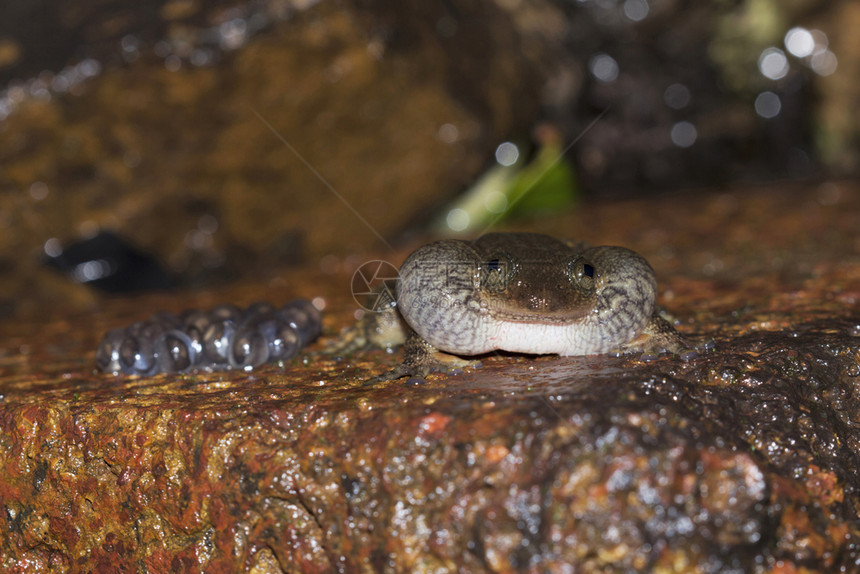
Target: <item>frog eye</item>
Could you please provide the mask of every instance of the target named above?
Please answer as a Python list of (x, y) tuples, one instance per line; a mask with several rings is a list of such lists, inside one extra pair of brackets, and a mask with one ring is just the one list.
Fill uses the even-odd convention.
[(498, 292), (502, 291), (506, 288), (510, 267), (509, 262), (503, 258), (490, 258), (481, 265), (480, 273), (481, 279), (480, 278), (481, 285), (484, 289), (490, 292)]
[(581, 258), (576, 258), (570, 264), (570, 274), (571, 280), (575, 282), (578, 286), (584, 289), (592, 289), (594, 286), (594, 280), (596, 273), (596, 271), (593, 265)]

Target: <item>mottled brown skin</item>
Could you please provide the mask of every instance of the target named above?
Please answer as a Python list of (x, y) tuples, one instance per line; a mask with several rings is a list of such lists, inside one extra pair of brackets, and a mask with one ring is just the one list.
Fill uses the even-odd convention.
[[(648, 356), (668, 351), (686, 355), (694, 354), (692, 346), (655, 312), (656, 280), (653, 270), (641, 256), (622, 247), (589, 247), (539, 234), (523, 233), (492, 233), (473, 241), (443, 240), (423, 246), (408, 257), (401, 268), (396, 290), (397, 309), (408, 330), (403, 364), (383, 379), (447, 370), (469, 363), (451, 356), (474, 356), (497, 350), (536, 354), (581, 355), (603, 353), (641, 352)], [(364, 337), (366, 345), (384, 325), (403, 324), (394, 319), (394, 305), (384, 314), (369, 314)]]

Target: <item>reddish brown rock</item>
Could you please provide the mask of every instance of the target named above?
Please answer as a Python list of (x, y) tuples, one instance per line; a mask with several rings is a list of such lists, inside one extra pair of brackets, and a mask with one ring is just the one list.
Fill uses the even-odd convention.
[[(4, 325), (0, 363), (0, 563), (5, 572), (142, 571), (271, 572), (388, 571), (553, 572), (690, 571), (855, 572), (860, 568), (858, 381), (860, 377), (860, 245), (857, 186), (831, 183), (826, 187), (745, 190), (686, 199), (680, 206), (675, 198), (588, 206), (578, 216), (545, 224), (543, 228), (589, 222), (591, 240), (623, 242), (644, 252), (658, 269), (663, 303), (682, 320), (680, 328), (693, 337), (715, 339), (715, 349), (687, 363), (671, 356), (645, 363), (629, 357), (535, 358), (507, 355), (485, 357), (483, 368), (413, 386), (401, 381), (365, 388), (362, 381), (389, 368), (397, 358), (378, 352), (341, 360), (317, 358), (246, 372), (125, 378), (93, 374), (93, 351), (102, 331), (166, 306), (173, 310), (231, 298), (238, 304), (281, 293), (327, 298), (329, 335), (349, 323), (354, 303), (345, 299), (348, 274), (325, 275), (313, 270), (286, 276), (275, 291), (264, 283), (182, 298), (178, 295), (109, 302), (101, 314)], [(673, 212), (673, 227), (654, 214)]]

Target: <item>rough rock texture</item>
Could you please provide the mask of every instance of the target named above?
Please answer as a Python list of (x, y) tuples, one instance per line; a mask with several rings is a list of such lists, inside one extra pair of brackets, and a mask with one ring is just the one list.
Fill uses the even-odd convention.
[(645, 363), (631, 357), (539, 358), (510, 355), (485, 356), (483, 368), (456, 375), (436, 376), (418, 386), (397, 382), (366, 388), (361, 382), (389, 368), (397, 358), (378, 352), (344, 359), (312, 358), (256, 371), (124, 379), (93, 374), (93, 351), (102, 331), (161, 308), (204, 307), (227, 297), (242, 305), (253, 299), (319, 295), (327, 301), (326, 329), (330, 336), (349, 323), (354, 305), (345, 291), (350, 276), (307, 269), (272, 282), (213, 292), (105, 302), (103, 313), (0, 326), (0, 533), (0, 568), (10, 572), (234, 572), (512, 572), (860, 572), (860, 394), (856, 389), (860, 376), (860, 191), (856, 184), (831, 184), (707, 194), (586, 206), (576, 216), (541, 222), (541, 230), (560, 228), (595, 242), (621, 242), (641, 250), (654, 264), (661, 282), (662, 303), (680, 319), (680, 330), (700, 339), (714, 338), (715, 349), (687, 363), (671, 356)]

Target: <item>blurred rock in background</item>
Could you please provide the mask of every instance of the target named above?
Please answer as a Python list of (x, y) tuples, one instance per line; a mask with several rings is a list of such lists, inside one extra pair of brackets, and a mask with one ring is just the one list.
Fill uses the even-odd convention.
[(182, 287), (198, 287), (238, 278), (266, 276), (284, 265), (321, 261), (326, 265), (344, 265), (348, 254), (377, 250), (426, 225), (490, 166), (497, 146), (504, 141), (530, 141), (539, 122), (559, 132), (578, 187), (587, 198), (709, 187), (740, 181), (858, 175), (860, 45), (852, 39), (860, 21), (860, 6), (852, 2), (754, 0), (694, 2), (676, 0), (490, 1), (419, 2), (276, 0), (248, 2), (177, 0), (140, 2), (12, 2), (4, 3), (0, 20), (0, 269), (0, 314), (43, 313), (46, 300), (77, 309), (89, 308), (99, 298), (89, 287), (43, 268), (41, 261), (104, 231), (115, 233), (135, 249), (155, 257)]

